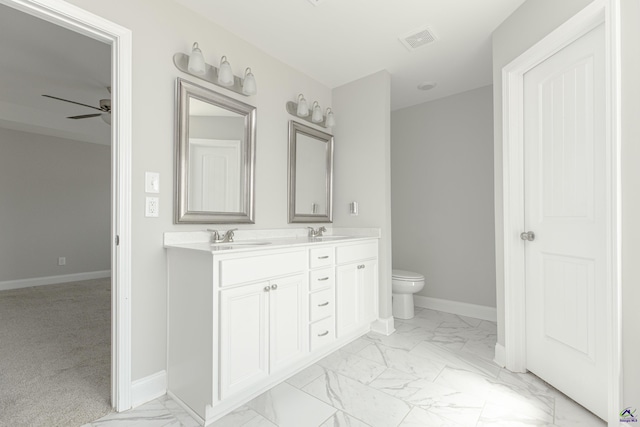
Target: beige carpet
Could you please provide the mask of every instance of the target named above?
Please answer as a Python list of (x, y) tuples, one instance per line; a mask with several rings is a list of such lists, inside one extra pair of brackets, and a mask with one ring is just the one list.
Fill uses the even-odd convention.
[(110, 412), (110, 279), (98, 279), (70, 283), (4, 291), (0, 292), (0, 426), (79, 426), (99, 418)]

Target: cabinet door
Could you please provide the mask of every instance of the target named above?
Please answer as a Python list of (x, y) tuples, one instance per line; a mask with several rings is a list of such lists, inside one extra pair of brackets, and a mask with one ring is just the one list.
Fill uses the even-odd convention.
[(287, 366), (307, 352), (307, 316), (307, 287), (305, 275), (299, 275), (271, 281), (269, 294), (270, 304), (270, 360), (271, 372)]
[(370, 260), (357, 265), (364, 265), (364, 267), (357, 270), (358, 272), (358, 279), (361, 283), (363, 294), (363, 322), (370, 323), (378, 319), (378, 296), (379, 292), (378, 279), (378, 264), (376, 260)]
[(359, 268), (358, 267), (364, 264), (350, 264), (337, 267), (336, 272), (336, 303), (337, 311), (336, 316), (337, 336), (340, 338), (357, 328), (361, 323), (363, 318), (362, 307), (362, 301), (363, 299)]
[(222, 399), (267, 377), (269, 371), (267, 331), (269, 318), (268, 307), (270, 286), (267, 282), (220, 291), (220, 390)]

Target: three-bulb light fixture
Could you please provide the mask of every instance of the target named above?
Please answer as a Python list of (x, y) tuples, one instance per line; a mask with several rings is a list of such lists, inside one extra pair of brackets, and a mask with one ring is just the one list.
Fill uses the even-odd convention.
[(317, 101), (314, 101), (310, 110), (309, 105), (303, 95), (299, 94), (296, 102), (287, 101), (286, 108), (290, 114), (295, 115), (305, 120), (324, 127), (329, 128), (335, 126), (335, 119), (334, 114), (331, 108), (326, 108), (326, 116), (322, 114), (322, 109)]
[(235, 92), (246, 96), (255, 95), (257, 92), (257, 85), (255, 77), (250, 68), (246, 68), (243, 79), (234, 75), (229, 62), (225, 56), (221, 57), (219, 68), (206, 63), (197, 42), (193, 44), (191, 55), (180, 53), (173, 54), (174, 63), (179, 70), (207, 81), (216, 85), (224, 87)]

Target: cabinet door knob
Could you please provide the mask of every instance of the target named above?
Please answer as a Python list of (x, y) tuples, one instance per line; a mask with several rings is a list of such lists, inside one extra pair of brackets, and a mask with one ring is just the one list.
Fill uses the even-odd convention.
[(317, 335), (319, 337), (325, 336), (329, 334), (329, 331), (328, 330), (324, 332)]
[(329, 277), (322, 277), (324, 278), (319, 278), (318, 281), (325, 281), (329, 279)]
[(318, 307), (323, 307), (328, 305), (329, 303), (328, 301), (320, 304), (318, 304)]
[(278, 286), (277, 284), (273, 284), (271, 287), (272, 290), (276, 290)]
[(365, 265), (358, 265), (357, 268), (360, 269), (364, 269), (365, 267)]
[(264, 292), (269, 292), (270, 288), (269, 286), (265, 286), (264, 288)]

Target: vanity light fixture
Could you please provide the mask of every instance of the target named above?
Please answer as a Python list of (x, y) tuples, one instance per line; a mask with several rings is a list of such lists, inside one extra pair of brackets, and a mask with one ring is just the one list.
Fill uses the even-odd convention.
[(229, 62), (225, 56), (221, 57), (220, 68), (214, 66), (206, 63), (197, 42), (193, 44), (191, 55), (180, 53), (175, 53), (173, 57), (174, 65), (181, 71), (187, 74), (197, 77), (215, 85), (223, 87), (241, 95), (246, 96), (255, 95), (257, 92), (257, 86), (255, 77), (249, 67), (245, 71), (244, 79), (234, 75)]
[(296, 115), (300, 117), (304, 117), (308, 116), (309, 112), (309, 110), (308, 105), (306, 100), (302, 94), (299, 94), (298, 98), (298, 102), (296, 110)]
[(242, 86), (242, 90), (245, 95), (255, 95), (257, 92), (257, 87), (256, 80), (250, 68), (246, 68), (244, 77), (244, 81)]
[(326, 113), (326, 118), (323, 114), (320, 105), (317, 101), (314, 101), (311, 108), (311, 116), (310, 114), (309, 106), (303, 94), (299, 94), (296, 102), (288, 101), (286, 104), (286, 109), (288, 113), (311, 123), (327, 128), (331, 127), (335, 125), (335, 118), (331, 108), (327, 108)]
[(206, 74), (206, 64), (202, 53), (198, 46), (198, 42), (194, 42), (191, 54), (189, 58), (188, 65), (188, 69), (190, 73), (198, 75), (202, 75)]
[(326, 112), (325, 127), (331, 127), (335, 126), (335, 122), (334, 113), (333, 113), (331, 108), (327, 108)]
[(312, 114), (311, 121), (315, 123), (319, 123), (323, 122), (324, 118), (319, 104), (317, 101), (314, 101), (312, 109)]

